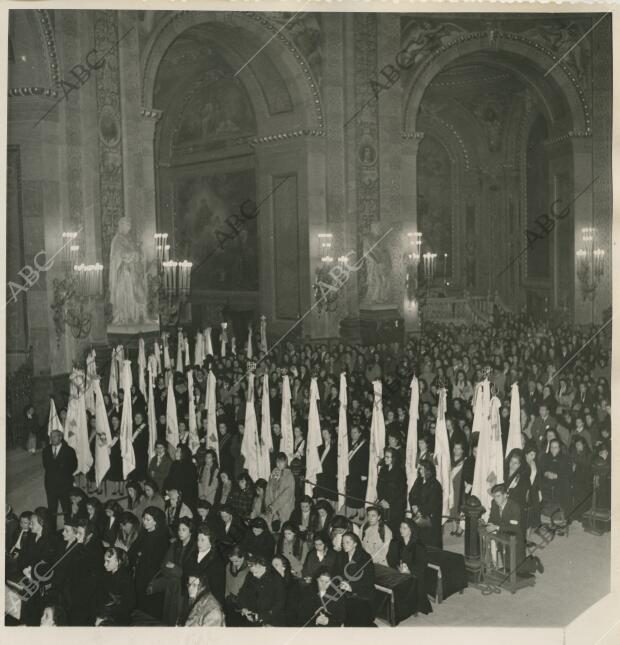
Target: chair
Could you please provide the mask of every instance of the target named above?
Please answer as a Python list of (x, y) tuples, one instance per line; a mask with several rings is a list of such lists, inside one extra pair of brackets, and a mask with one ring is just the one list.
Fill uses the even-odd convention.
[(432, 563), (428, 563), (426, 568), (436, 571), (436, 582), (435, 595), (429, 594), (429, 595), (433, 601), (440, 605), (443, 601), (443, 582), (441, 568), (437, 565)]
[[(506, 588), (513, 594), (519, 589), (528, 586), (533, 586), (535, 582), (535, 577), (527, 578), (517, 576), (516, 536), (497, 533), (491, 533), (481, 532), (482, 581), (495, 587)], [(493, 559), (493, 545), (495, 545), (497, 554), (502, 554), (501, 565)], [(508, 554), (508, 565), (506, 561), (506, 554)]]

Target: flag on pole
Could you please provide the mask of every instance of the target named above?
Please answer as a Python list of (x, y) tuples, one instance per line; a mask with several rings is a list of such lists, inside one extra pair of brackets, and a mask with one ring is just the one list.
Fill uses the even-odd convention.
[(260, 351), (266, 354), (268, 353), (267, 332), (266, 318), (263, 314), (260, 319), (260, 348), (259, 346)]
[(206, 394), (207, 422), (207, 427), (206, 448), (214, 450), (219, 459), (219, 442), (216, 411), (217, 407), (216, 396), (216, 378), (212, 370), (209, 370), (207, 375)]
[(225, 357), (226, 355), (227, 344), (228, 342), (227, 323), (222, 321), (221, 326), (220, 341), (220, 345), (221, 357)]
[(168, 342), (169, 338), (169, 332), (164, 332), (162, 335), (163, 348), (164, 370), (171, 370), (171, 360), (169, 350), (169, 346)]
[(153, 351), (156, 362), (156, 374), (162, 374), (162, 364), (161, 349), (159, 344), (156, 340), (153, 347)]
[(148, 458), (152, 459), (155, 454), (155, 443), (157, 439), (157, 421), (155, 409), (155, 382), (158, 366), (156, 355), (151, 354), (147, 362), (148, 368), (148, 392), (147, 419), (149, 431)]
[(191, 357), (190, 353), (188, 336), (184, 334), (184, 342), (185, 362), (185, 366), (186, 368), (191, 366)]
[(179, 442), (179, 434), (175, 394), (174, 396), (173, 378), (169, 378), (168, 382), (167, 391), (166, 425), (166, 440), (169, 445), (169, 453), (173, 456)]
[(74, 367), (70, 376), (70, 395), (67, 410), (65, 440), (75, 451), (77, 459), (77, 468), (74, 474), (82, 473), (87, 474), (93, 464), (92, 455), (89, 444), (86, 409), (84, 396), (85, 386), (85, 372)]
[(140, 336), (138, 343), (138, 361), (137, 359), (138, 369), (139, 389), (142, 394), (146, 400), (147, 392), (145, 379), (146, 361), (145, 350), (145, 346), (144, 339)]
[(112, 348), (109, 379), (108, 388), (108, 392), (113, 402), (116, 403), (118, 402), (118, 380), (119, 382), (118, 363), (116, 357), (117, 352), (117, 348)]
[(205, 352), (206, 356), (214, 356), (213, 345), (212, 347), (211, 327), (207, 327), (204, 332), (205, 342)]
[(188, 446), (194, 455), (200, 446), (200, 440), (198, 435), (196, 414), (194, 397), (194, 393), (193, 370), (189, 369), (187, 374), (188, 384), (189, 415), (188, 426), (189, 431)]
[(133, 421), (131, 391), (132, 382), (131, 363), (128, 359), (123, 362), (123, 370), (121, 376), (122, 387), (125, 393), (121, 417), (120, 434), (120, 443), (123, 471), (123, 479), (127, 479), (128, 475), (134, 470), (136, 465), (135, 456), (133, 445)]
[(291, 393), (289, 376), (285, 374), (283, 377), (282, 390), (281, 420), (280, 424), (281, 428), (281, 434), (280, 451), (287, 455), (289, 464), (292, 459), (294, 452), (294, 441), (292, 424)]
[(499, 401), (496, 396), (490, 401), (490, 388), (488, 378), (483, 383), (478, 389), (472, 431), (479, 430), (479, 437), (472, 490), (472, 494), (478, 498), (485, 510), (483, 517), (487, 520), (490, 511), (492, 496), (490, 491), (495, 484), (503, 482), (503, 455), (499, 417)]
[(523, 449), (522, 441), (521, 424), (520, 397), (518, 385), (515, 381), (512, 386), (511, 391), (511, 400), (510, 411), (509, 430), (505, 454), (506, 458), (512, 449)]
[(308, 421), (308, 434), (306, 442), (306, 482), (305, 491), (306, 495), (312, 496), (314, 488), (316, 484), (316, 476), (322, 472), (322, 465), (318, 453), (318, 447), (322, 444), (322, 440), (318, 408), (319, 394), (316, 376), (312, 377), (310, 387), (310, 395)]
[(407, 480), (407, 487), (410, 491), (417, 476), (416, 465), (417, 454), (419, 406), (419, 385), (417, 377), (413, 376), (410, 386), (411, 392), (409, 411), (408, 430), (407, 435), (405, 464)]
[(436, 473), (437, 479), (442, 487), (442, 513), (444, 520), (448, 517), (454, 502), (454, 496), (451, 472), (451, 462), (450, 447), (445, 417), (446, 409), (446, 389), (442, 387), (439, 391), (439, 396), (438, 413), (436, 426), (434, 459), (436, 467)]
[(345, 501), (346, 479), (349, 473), (348, 444), (347, 407), (348, 402), (347, 397), (347, 383), (344, 371), (340, 376), (339, 403), (338, 442), (337, 465), (337, 489), (341, 497), (343, 504)]
[(60, 432), (64, 434), (64, 429), (57, 413), (54, 398), (50, 396), (50, 404), (48, 420), (48, 436), (50, 436), (52, 431), (58, 430)]
[(202, 366), (205, 357), (204, 350), (204, 338), (203, 334), (199, 331), (196, 336), (195, 348), (194, 355), (194, 364), (198, 366)]
[(378, 471), (379, 463), (383, 456), (385, 445), (385, 425), (383, 413), (382, 398), (382, 384), (380, 380), (373, 381), (374, 399), (373, 410), (371, 422), (370, 435), (369, 465), (368, 482), (366, 494), (366, 500), (373, 502), (377, 499), (377, 491)]
[(96, 359), (96, 354), (93, 348), (86, 358), (86, 379), (85, 402), (86, 408), (91, 414), (95, 415), (95, 401), (93, 385), (93, 380), (97, 378), (96, 366), (95, 357)]
[(183, 373), (183, 355), (184, 345), (182, 329), (179, 327), (177, 335), (177, 348), (176, 371)]
[(252, 342), (252, 329), (251, 325), (249, 325), (248, 330), (248, 335), (247, 346), (246, 355), (249, 360), (253, 357)]
[(236, 356), (236, 339), (234, 335), (231, 340), (231, 354), (235, 356)]
[(110, 467), (110, 452), (112, 439), (109, 424), (99, 380), (97, 377), (93, 382), (94, 393), (96, 409), (95, 415), (96, 427), (95, 450), (95, 481), (97, 488), (103, 483), (104, 478)]
[(254, 398), (254, 386), (255, 374), (250, 372), (248, 375), (248, 388), (245, 415), (245, 428), (241, 446), (241, 453), (244, 458), (244, 466), (252, 480), (255, 481), (259, 478), (260, 464), (260, 443), (259, 439)]
[(271, 473), (270, 454), (273, 449), (271, 430), (270, 403), (269, 394), (268, 371), (264, 372), (262, 382), (261, 414), (260, 457), (260, 461), (259, 476), (268, 481)]

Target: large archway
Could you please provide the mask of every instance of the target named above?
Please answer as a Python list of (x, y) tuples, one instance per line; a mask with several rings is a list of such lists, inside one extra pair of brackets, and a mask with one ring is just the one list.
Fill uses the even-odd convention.
[[(251, 13), (182, 13), (161, 21), (145, 46), (142, 68), (144, 109), (159, 116), (153, 134), (154, 167), (158, 184), (157, 230), (169, 232), (175, 251), (194, 262), (191, 297), (193, 322), (197, 324), (219, 321), (223, 308), (235, 319), (255, 318), (264, 313), (277, 325), (288, 326), (309, 304), (310, 290), (303, 273), (309, 257), (308, 207), (299, 196), (313, 191), (311, 181), (321, 182), (322, 177), (307, 172), (309, 151), (312, 140), (324, 134), (322, 107), (316, 74), (294, 43), (282, 33), (275, 39), (273, 23)], [(260, 205), (259, 214), (228, 242), (217, 244), (228, 231), (226, 218), (248, 200)]]
[[(453, 34), (427, 51), (416, 51), (415, 32), (403, 32), (403, 46), (417, 58), (405, 80), (404, 131), (415, 134), (421, 141), (446, 135), (459, 154), (454, 155), (453, 191), (458, 190), (460, 197), (448, 222), (452, 230), (450, 256), (456, 287), (482, 295), (494, 291), (516, 308), (547, 300), (549, 307), (570, 306), (573, 297), (572, 290), (559, 283), (559, 275), (572, 275), (574, 268), (572, 252), (558, 253), (559, 239), (570, 242), (574, 236), (574, 222), (570, 220), (560, 224), (566, 231), (555, 230), (534, 249), (527, 250), (527, 232), (548, 209), (553, 199), (569, 200), (574, 189), (571, 180), (574, 161), (571, 145), (553, 145), (576, 136), (590, 137), (589, 109), (574, 70), (550, 50), (523, 35), (497, 32)], [(532, 136), (538, 137), (538, 174), (528, 173)], [(425, 170), (420, 168), (423, 144), (415, 149), (418, 181), (424, 182)], [(428, 187), (416, 184), (416, 205)], [(533, 202), (531, 194), (546, 195), (543, 204)], [(442, 255), (446, 249), (426, 248)], [(424, 225), (417, 214), (419, 225), (424, 236)]]

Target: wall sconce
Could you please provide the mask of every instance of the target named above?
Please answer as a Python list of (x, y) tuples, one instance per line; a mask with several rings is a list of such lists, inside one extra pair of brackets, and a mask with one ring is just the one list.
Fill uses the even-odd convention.
[(581, 228), (582, 237), (582, 241), (585, 247), (577, 250), (575, 254), (577, 267), (576, 270), (582, 293), (583, 299), (593, 301), (601, 279), (605, 272), (605, 251), (597, 246), (595, 249), (597, 238), (597, 228)]

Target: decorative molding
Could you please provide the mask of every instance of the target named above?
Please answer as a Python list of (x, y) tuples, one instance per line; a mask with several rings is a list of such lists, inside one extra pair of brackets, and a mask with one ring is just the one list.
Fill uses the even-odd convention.
[(51, 73), (51, 80), (54, 85), (58, 85), (61, 79), (60, 77), (54, 31), (48, 10), (40, 9), (36, 9), (37, 13), (39, 17), (44, 38), (45, 49)]
[(544, 143), (545, 146), (549, 146), (572, 139), (581, 138), (592, 138), (592, 130), (584, 131), (574, 131), (570, 131), (552, 138), (547, 139)]
[(118, 15), (117, 11), (95, 10), (93, 19), (95, 48), (99, 51), (107, 51), (108, 63), (96, 72), (96, 101), (99, 148), (99, 171), (102, 245), (101, 250), (104, 267), (104, 279), (106, 294), (103, 302), (108, 300), (107, 286), (109, 275), (108, 261), (112, 239), (116, 231), (118, 220), (124, 216), (124, 203), (121, 98), (118, 43)]
[(251, 138), (250, 143), (254, 145), (265, 143), (269, 143), (275, 141), (286, 140), (302, 136), (325, 136), (325, 130), (310, 129), (306, 128), (307, 129), (292, 130), (265, 136)]
[(8, 98), (23, 97), (44, 97), (57, 99), (59, 95), (57, 91), (53, 89), (35, 86), (25, 87), (8, 88)]
[(300, 67), (304, 78), (310, 89), (313, 99), (313, 103), (318, 129), (323, 130), (325, 126), (320, 92), (318, 84), (310, 65), (294, 43), (285, 36), (282, 29), (275, 26), (271, 21), (267, 20), (264, 16), (269, 14), (260, 14), (252, 12), (241, 12), (241, 14), (247, 18), (255, 20), (272, 32), (277, 35), (277, 37), (293, 55)]

